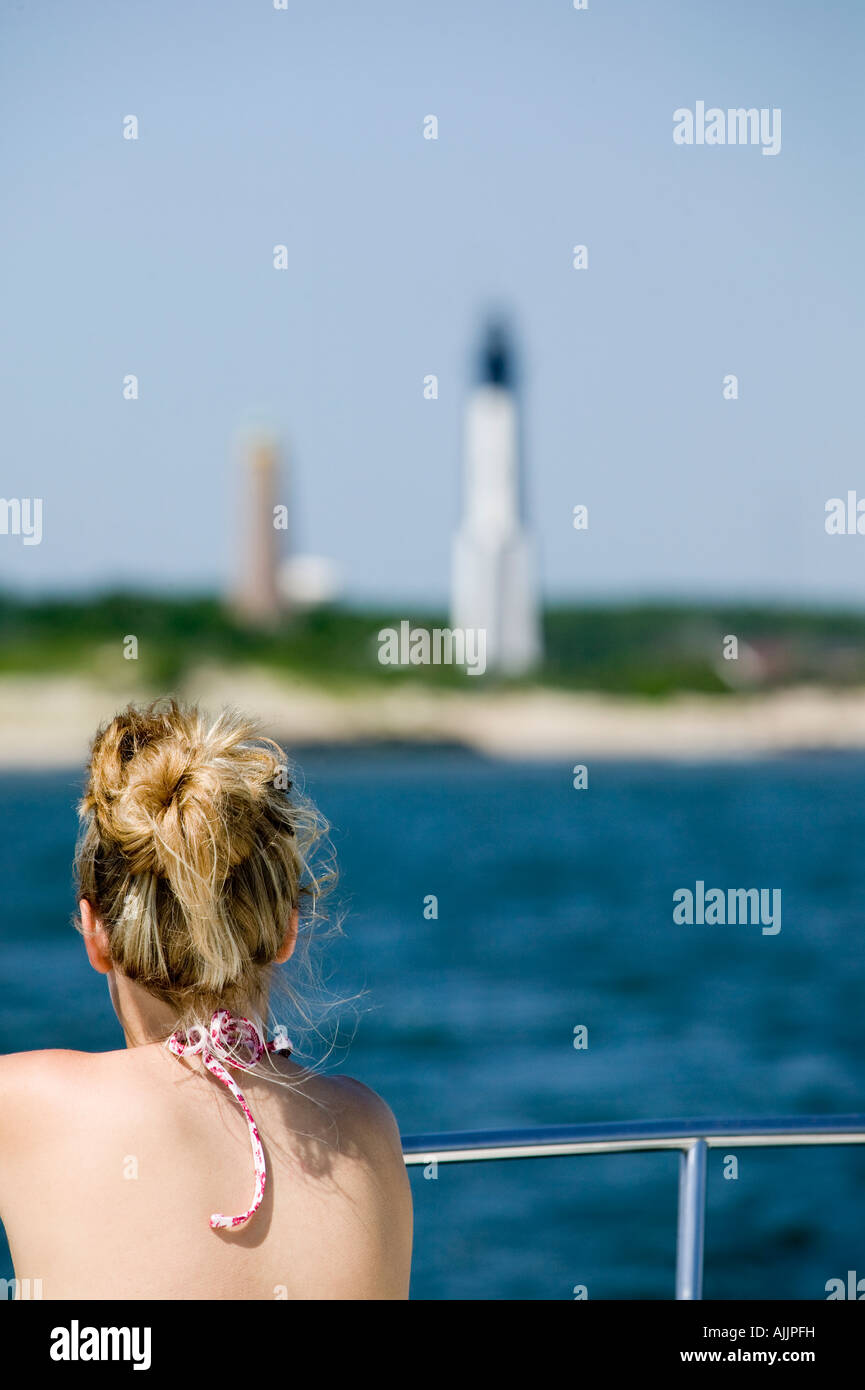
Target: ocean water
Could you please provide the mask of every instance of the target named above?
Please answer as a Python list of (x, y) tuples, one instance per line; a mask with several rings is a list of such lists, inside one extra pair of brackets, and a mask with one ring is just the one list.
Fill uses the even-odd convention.
[[(574, 790), (568, 765), (505, 765), (449, 750), (313, 753), (301, 759), (308, 787), (332, 822), (342, 870), (345, 935), (328, 951), (333, 989), (365, 993), (350, 1044), (330, 1061), (378, 1089), (393, 1107), (403, 1133), (717, 1114), (748, 1116), (865, 1111), (865, 943), (865, 758), (846, 754), (718, 765), (592, 764), (588, 790)], [(660, 1154), (563, 1158), (439, 1167), (436, 1178), (412, 1169), (416, 1222), (414, 1298), (571, 1299), (578, 1284), (594, 1298), (668, 1298), (673, 1289), (677, 1157)], [(103, 982), (90, 971), (69, 920), (77, 777), (70, 773), (0, 777), (4, 832), (0, 846), (0, 1051), (53, 1046), (102, 1049), (119, 1043)], [(724, 1179), (724, 1150), (710, 1152), (705, 1297), (824, 1298), (826, 1281), (854, 1269), (865, 1278), (865, 1146), (822, 1150), (739, 1151), (738, 1178)], [(684, 926), (672, 922), (672, 893), (701, 879), (708, 886), (781, 889), (782, 931), (767, 936), (754, 926)], [(588, 1028), (588, 1048), (572, 1046), (577, 1025)], [(423, 916), (428, 894), (438, 898), (437, 919)], [(7, 1250), (0, 1245), (0, 1276), (11, 1274)]]

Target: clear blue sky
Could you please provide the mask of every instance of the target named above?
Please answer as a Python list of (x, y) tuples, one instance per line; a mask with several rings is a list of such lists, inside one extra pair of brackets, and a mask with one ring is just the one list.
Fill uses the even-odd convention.
[[(527, 492), (548, 595), (736, 595), (865, 600), (865, 538), (825, 535), (825, 499), (865, 485), (863, 438), (863, 102), (865, 7), (859, 0), (594, 1), (581, 13), (567, 0), (293, 0), (280, 12), (267, 0), (148, 0), (147, 4), (5, 2), (2, 12), (0, 158), (6, 216), (3, 232), (3, 496), (44, 498), (44, 541), (37, 548), (0, 536), (0, 583), (30, 590), (123, 582), (203, 588), (227, 583), (235, 558), (233, 436), (246, 421), (267, 421), (285, 435), (295, 460), (291, 491), (300, 548), (334, 556), (351, 596), (439, 600), (447, 594), (451, 538), (458, 507), (461, 412), (482, 316), (489, 306), (508, 309), (518, 329), (524, 367)], [(672, 111), (696, 104), (782, 108), (782, 151), (772, 159), (755, 148), (674, 146)], [(125, 403), (120, 386), (126, 372), (139, 375), (141, 399)], [(724, 402), (720, 382), (729, 371), (740, 377), (740, 400)], [(589, 504), (590, 531), (573, 532), (572, 507)], [(589, 271), (571, 269), (571, 246), (589, 245)], [(289, 246), (291, 270), (272, 269), (273, 244)], [(439, 374), (440, 400), (423, 400), (422, 377)], [(126, 114), (140, 118), (139, 141), (121, 138)], [(423, 116), (438, 116), (439, 140), (422, 139)]]

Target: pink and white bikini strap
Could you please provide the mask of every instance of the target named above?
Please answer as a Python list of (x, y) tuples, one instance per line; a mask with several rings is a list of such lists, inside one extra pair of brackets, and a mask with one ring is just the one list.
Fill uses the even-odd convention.
[(265, 1042), (253, 1023), (246, 1018), (233, 1016), (226, 1008), (213, 1013), (209, 1030), (195, 1026), (187, 1032), (178, 1029), (168, 1040), (168, 1048), (176, 1057), (200, 1055), (204, 1066), (228, 1088), (242, 1109), (248, 1125), (255, 1173), (255, 1186), (252, 1204), (245, 1213), (232, 1217), (217, 1213), (210, 1216), (211, 1229), (234, 1229), (246, 1224), (259, 1208), (263, 1199), (267, 1178), (265, 1158), (260, 1136), (252, 1113), (242, 1092), (227, 1067), (250, 1071), (266, 1052), (291, 1052), (291, 1044), (281, 1028), (271, 1042)]

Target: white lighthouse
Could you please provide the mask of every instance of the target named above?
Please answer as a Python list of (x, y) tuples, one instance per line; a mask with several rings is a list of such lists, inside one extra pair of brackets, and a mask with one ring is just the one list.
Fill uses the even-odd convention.
[(514, 390), (512, 356), (504, 331), (496, 325), (489, 330), (482, 355), (480, 380), (469, 399), (465, 417), (463, 515), (454, 543), (451, 623), (454, 627), (486, 630), (487, 668), (508, 675), (521, 675), (531, 670), (541, 658), (541, 636), (532, 549), (523, 518), (518, 411)]

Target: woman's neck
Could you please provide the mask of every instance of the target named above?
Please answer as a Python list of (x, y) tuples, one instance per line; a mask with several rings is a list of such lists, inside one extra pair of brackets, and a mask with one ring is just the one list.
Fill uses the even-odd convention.
[(127, 1049), (165, 1041), (177, 1025), (177, 1011), (170, 1004), (157, 998), (139, 985), (116, 971), (112, 971), (108, 978), (109, 991), (114, 1009), (123, 1030)]
[[(108, 975), (109, 991), (114, 1009), (123, 1029), (126, 1047), (131, 1048), (164, 1042), (178, 1026), (179, 1020), (177, 1007), (156, 997), (141, 986), (115, 970)], [(232, 1007), (232, 1012), (245, 1016), (253, 1016), (268, 1005), (265, 997), (257, 1006), (251, 1003)], [(200, 1020), (205, 1023), (209, 1022), (209, 1018)]]

